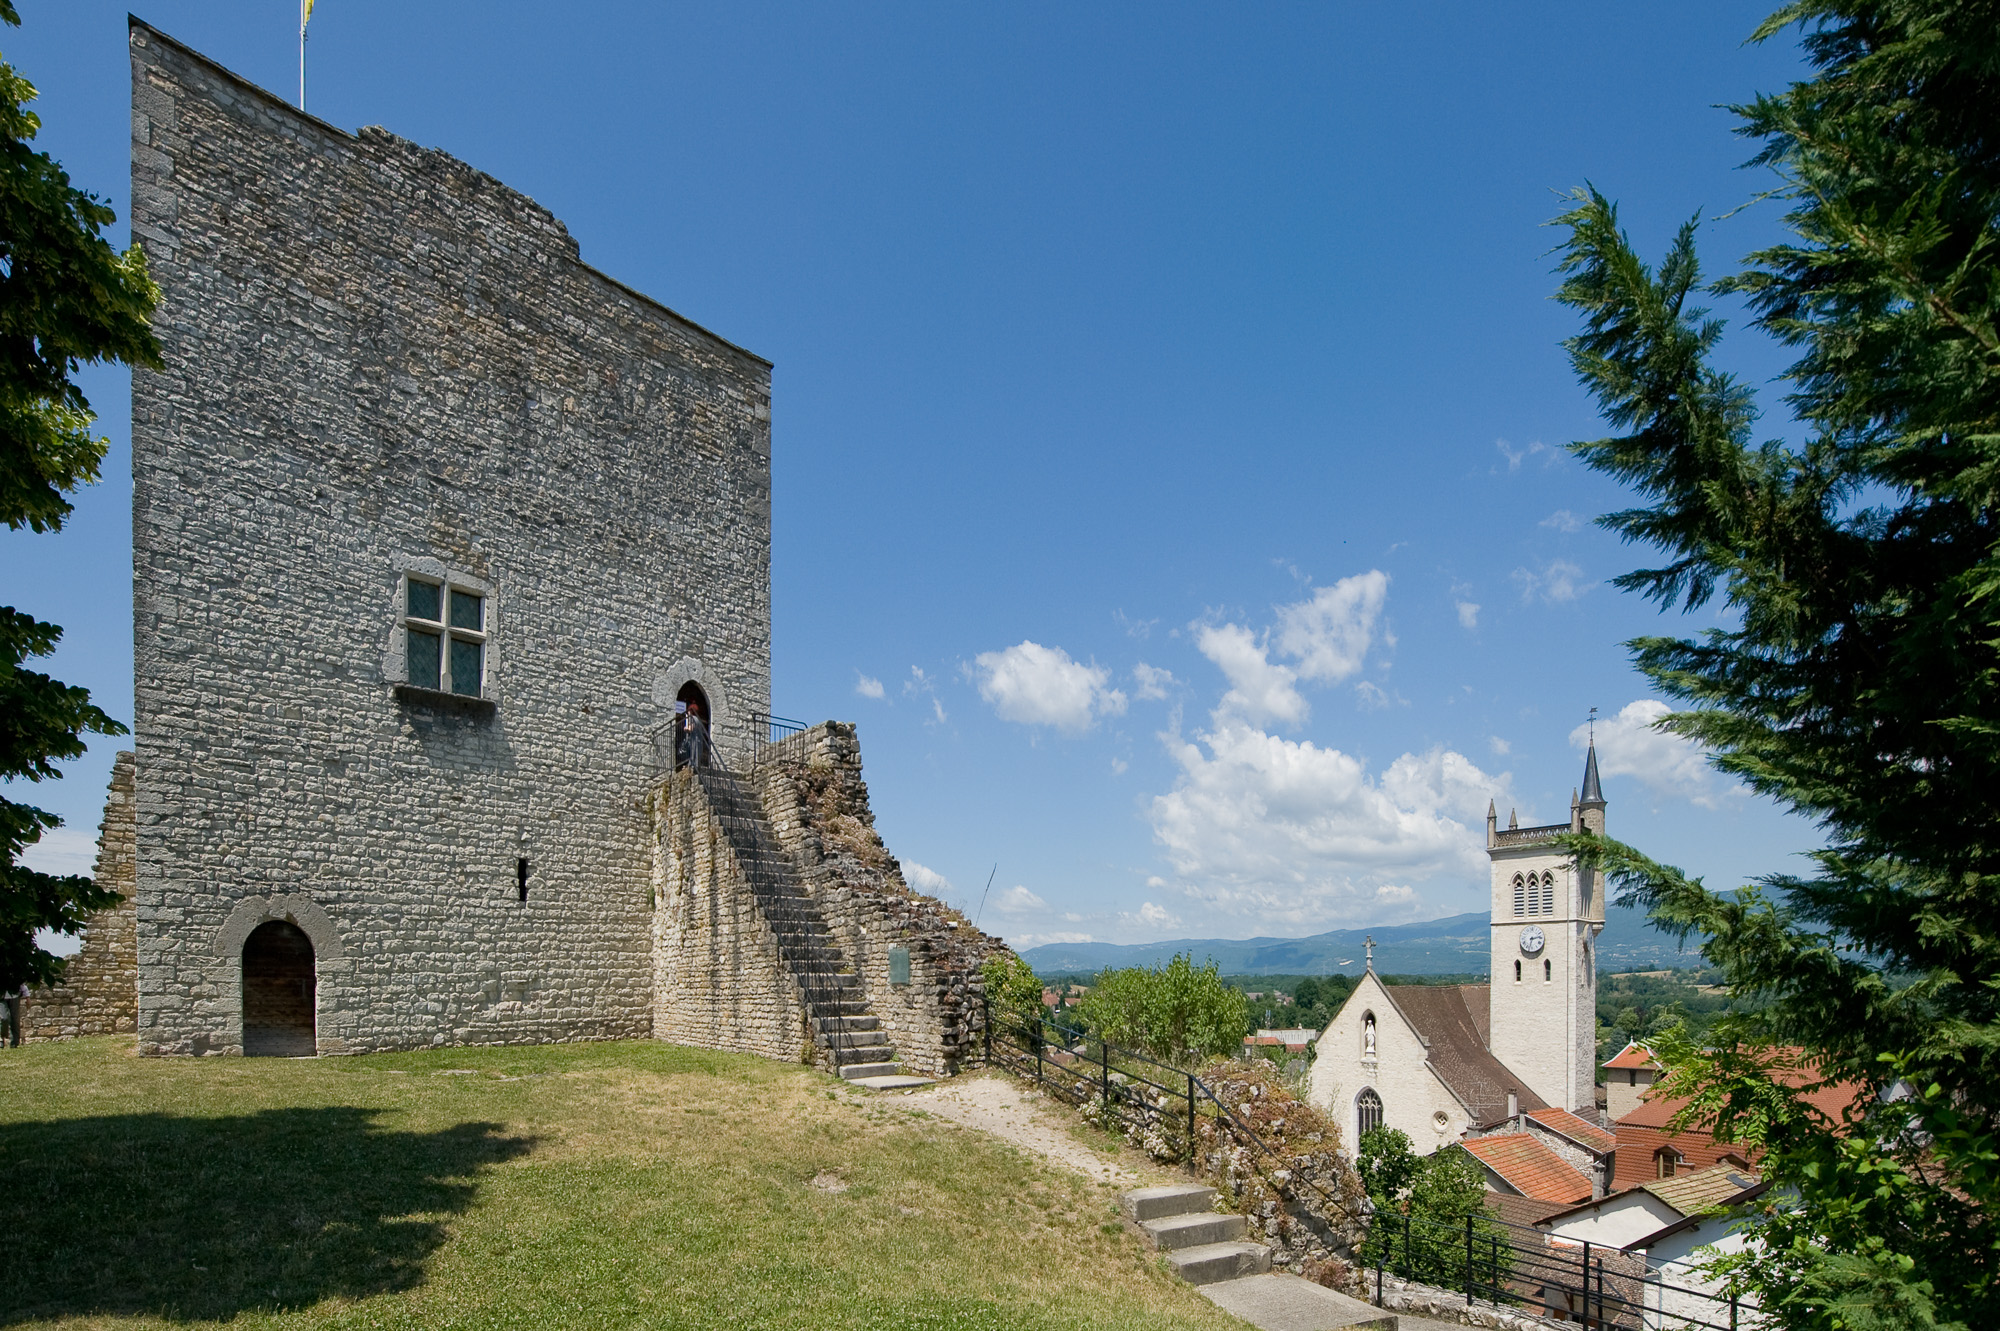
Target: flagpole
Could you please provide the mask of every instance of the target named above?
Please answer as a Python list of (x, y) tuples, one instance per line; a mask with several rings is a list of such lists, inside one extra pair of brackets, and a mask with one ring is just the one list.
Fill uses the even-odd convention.
[(301, 15), (299, 37), (299, 108), (304, 112), (306, 104), (306, 43), (307, 21), (309, 14), (308, 0), (300, 0), (300, 11)]

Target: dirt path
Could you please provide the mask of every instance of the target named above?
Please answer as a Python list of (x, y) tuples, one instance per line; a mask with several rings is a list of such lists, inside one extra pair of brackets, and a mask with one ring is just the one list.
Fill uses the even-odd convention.
[(1112, 1153), (1092, 1148), (1070, 1131), (1071, 1110), (1001, 1074), (964, 1076), (899, 1097), (907, 1105), (989, 1133), (1064, 1168), (1122, 1189), (1166, 1181), (1167, 1175), (1127, 1150)]

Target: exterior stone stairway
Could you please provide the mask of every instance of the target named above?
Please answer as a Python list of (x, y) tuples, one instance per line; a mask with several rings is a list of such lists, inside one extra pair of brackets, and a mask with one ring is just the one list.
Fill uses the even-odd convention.
[(1126, 1213), (1164, 1254), (1181, 1278), (1197, 1286), (1212, 1302), (1264, 1331), (1399, 1331), (1416, 1331), (1418, 1324), (1290, 1274), (1272, 1273), (1269, 1248), (1246, 1239), (1248, 1225), (1246, 1217), (1215, 1212), (1215, 1189), (1196, 1186), (1145, 1188), (1125, 1193), (1121, 1200)]
[(804, 995), (819, 1062), (845, 1080), (872, 1084), (885, 1079), (898, 1086), (926, 1084), (928, 1080), (903, 1076), (894, 1049), (878, 1017), (871, 1012), (861, 979), (853, 972), (810, 895), (804, 890), (790, 856), (778, 845), (758, 796), (732, 774), (717, 767), (699, 769), (697, 775), (712, 813), (726, 835), (759, 910), (777, 937), (781, 963), (795, 979)]

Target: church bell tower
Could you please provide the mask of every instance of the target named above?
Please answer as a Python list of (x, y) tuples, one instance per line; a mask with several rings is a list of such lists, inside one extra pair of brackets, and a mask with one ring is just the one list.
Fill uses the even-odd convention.
[(1584, 870), (1553, 844), (1556, 837), (1573, 832), (1605, 833), (1605, 806), (1592, 739), (1581, 789), (1574, 795), (1567, 823), (1521, 828), (1512, 812), (1505, 830), (1497, 826), (1497, 809), (1489, 803), (1487, 845), (1491, 865), (1490, 998), (1489, 1048), (1539, 1098), (1558, 1109), (1592, 1109), (1596, 1076), (1596, 943), (1605, 923), (1602, 874)]

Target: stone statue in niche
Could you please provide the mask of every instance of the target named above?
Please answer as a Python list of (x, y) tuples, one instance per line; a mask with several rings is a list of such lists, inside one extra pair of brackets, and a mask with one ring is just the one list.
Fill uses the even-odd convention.
[(1376, 1057), (1377, 1050), (1376, 1037), (1376, 1022), (1372, 1013), (1364, 1017), (1364, 1057), (1371, 1058)]

